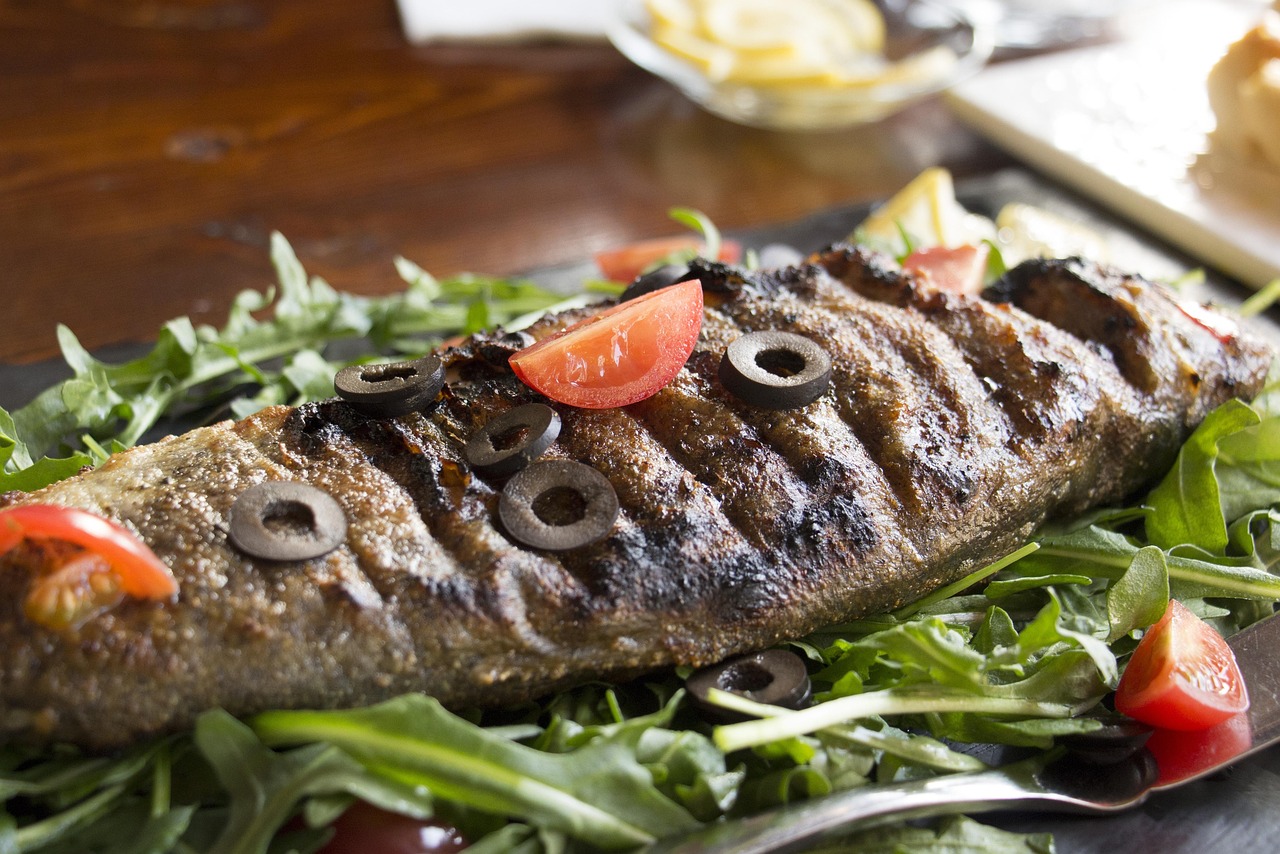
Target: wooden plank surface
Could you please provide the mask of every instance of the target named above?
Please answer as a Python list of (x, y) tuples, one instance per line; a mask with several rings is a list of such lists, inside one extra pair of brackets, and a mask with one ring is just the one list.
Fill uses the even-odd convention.
[(726, 230), (787, 221), (831, 206), (884, 197), (926, 166), (942, 163), (961, 176), (984, 173), (1008, 161), (957, 123), (936, 100), (877, 125), (821, 134), (785, 134), (740, 127), (703, 113), (663, 82), (631, 66), (606, 44), (499, 46), (407, 45), (392, 2), (325, 3), (308, 0), (3, 0), (0, 4), (0, 302), (6, 322), (0, 340), (0, 362), (25, 362), (55, 355), (54, 324), (65, 323), (90, 347), (148, 338), (168, 318), (189, 314), (196, 322), (220, 323), (235, 292), (272, 283), (266, 242), (274, 229), (289, 237), (307, 269), (343, 289), (380, 294), (400, 287), (391, 260), (401, 254), (440, 274), (471, 270), (502, 274), (582, 258), (601, 248), (674, 230), (665, 213), (673, 204), (700, 208)]

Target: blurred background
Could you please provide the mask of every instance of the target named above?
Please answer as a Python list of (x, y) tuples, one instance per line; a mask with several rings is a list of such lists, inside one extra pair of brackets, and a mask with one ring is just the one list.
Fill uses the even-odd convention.
[[(689, 74), (721, 62), (714, 95), (723, 98), (723, 54), (675, 56), (682, 68), (665, 77), (627, 58), (613, 26), (624, 15), (634, 37), (651, 40), (664, 3), (562, 3), (257, 0), (5, 0), (0, 3), (0, 290), (8, 323), (0, 342), (0, 362), (27, 363), (56, 355), (54, 323), (66, 323), (89, 348), (152, 337), (162, 321), (186, 314), (197, 322), (220, 323), (235, 292), (270, 285), (269, 234), (285, 233), (308, 270), (344, 290), (381, 294), (403, 287), (391, 261), (400, 254), (439, 275), (469, 270), (503, 274), (582, 260), (600, 249), (677, 230), (666, 216), (673, 204), (697, 208), (727, 231), (793, 222), (831, 209), (883, 200), (929, 166), (944, 166), (961, 182), (1014, 166), (1055, 181), (1064, 177), (1038, 161), (991, 117), (1005, 107), (1062, 100), (1082, 95), (1061, 69), (1056, 92), (1032, 76), (955, 98), (994, 70), (1112, 45), (1174, 17), (1185, 4), (1108, 4), (1103, 16), (1077, 1), (1053, 22), (1040, 21), (1047, 3), (937, 0), (922, 14), (901, 1), (877, 4), (889, 28), (834, 85), (829, 74), (819, 87), (878, 101), (881, 114), (811, 130), (767, 127), (769, 115), (729, 120), (700, 106)], [(1242, 0), (1199, 0), (1186, 20), (1211, 14), (1237, 35), (1267, 4)], [(897, 64), (930, 47), (919, 34), (945, 13), (962, 15), (963, 33), (946, 23), (947, 56), (939, 63)], [(1097, 81), (1085, 101), (1100, 102), (1122, 79)], [(794, 73), (795, 68), (754, 60), (758, 76)], [(1229, 33), (1216, 32), (1209, 53), (1220, 53)], [(796, 95), (815, 98), (808, 82), (791, 83)], [(757, 1), (747, 12), (768, 18), (770, 3)], [(733, 110), (759, 95), (734, 91)], [(1185, 104), (1204, 99), (1199, 89), (1175, 96)], [(898, 87), (875, 88), (886, 73)]]

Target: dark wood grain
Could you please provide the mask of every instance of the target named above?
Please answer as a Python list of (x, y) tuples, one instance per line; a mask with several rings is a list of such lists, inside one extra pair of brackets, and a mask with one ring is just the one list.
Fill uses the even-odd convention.
[(1002, 156), (956, 123), (937, 102), (922, 104), (880, 125), (822, 134), (782, 134), (740, 127), (702, 113), (664, 83), (631, 66), (606, 45), (411, 46), (404, 42), (393, 2), (316, 3), (309, 0), (9, 0), (0, 3), (0, 291), (5, 319), (0, 361), (26, 362), (55, 354), (54, 323), (67, 323), (87, 346), (150, 338), (162, 321), (180, 315), (219, 323), (234, 292), (272, 283), (266, 243), (273, 229), (289, 237), (309, 271), (344, 289), (377, 294), (400, 287), (391, 260), (401, 254), (440, 274), (469, 270), (506, 273), (584, 257), (599, 248), (674, 230), (664, 212), (676, 203), (701, 208), (727, 230), (784, 221), (835, 205), (883, 197), (926, 166), (941, 162), (963, 177), (1003, 164)]

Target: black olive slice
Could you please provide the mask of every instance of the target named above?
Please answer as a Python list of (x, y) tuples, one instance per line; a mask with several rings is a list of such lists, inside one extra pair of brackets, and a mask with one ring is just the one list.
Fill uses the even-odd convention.
[(743, 716), (711, 703), (708, 698), (708, 691), (713, 688), (739, 695), (756, 702), (795, 709), (809, 705), (812, 697), (812, 689), (806, 666), (802, 658), (794, 652), (782, 649), (773, 649), (751, 654), (736, 656), (697, 671), (686, 680), (686, 688), (695, 705), (709, 718), (722, 722), (742, 720)]
[(229, 511), (229, 537), (234, 546), (251, 556), (267, 560), (284, 561), (305, 560), (326, 555), (346, 539), (347, 522), (344, 512), (335, 500), (323, 491), (305, 484), (287, 481), (269, 481), (254, 485), (239, 495)]
[(512, 537), (532, 547), (557, 551), (575, 548), (599, 540), (611, 530), (619, 510), (618, 500), (611, 483), (599, 471), (585, 464), (563, 459), (537, 462), (518, 472), (506, 484), (499, 498), (498, 513), (503, 526)]
[(806, 337), (786, 332), (770, 330), (745, 334), (729, 344), (720, 362), (719, 376), (724, 387), (745, 402), (755, 406), (774, 409), (798, 408), (813, 402), (825, 392), (830, 382), (832, 365), (830, 358), (820, 346)]
[(404, 362), (348, 366), (337, 373), (334, 382), (336, 393), (363, 414), (377, 418), (390, 418), (421, 409), (435, 398), (443, 387), (445, 374), (443, 364), (435, 355), (429, 355), (420, 359)]
[(538, 458), (558, 437), (561, 425), (559, 416), (554, 409), (542, 403), (530, 403), (513, 408), (490, 420), (470, 438), (464, 448), (464, 453), (470, 465), (483, 475), (497, 477), (513, 474)]
[(626, 287), (620, 297), (620, 301), (627, 301), (659, 289), (675, 284), (692, 277), (687, 265), (667, 264), (641, 274)]

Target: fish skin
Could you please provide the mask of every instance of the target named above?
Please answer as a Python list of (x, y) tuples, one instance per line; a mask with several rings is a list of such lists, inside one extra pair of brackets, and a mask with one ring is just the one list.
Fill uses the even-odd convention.
[[(673, 383), (645, 401), (621, 409), (579, 410), (557, 405), (564, 426), (547, 455), (595, 465), (614, 484), (623, 511), (609, 536), (595, 544), (559, 554), (521, 548), (495, 524), (498, 488), (468, 469), (460, 450), (471, 432), (508, 407), (543, 398), (514, 379), (506, 360), (514, 351), (584, 315), (581, 311), (542, 320), (525, 333), (481, 336), (441, 354), (454, 377), (431, 408), (391, 420), (367, 419), (339, 400), (267, 410), (119, 453), (96, 470), (10, 501), (82, 506), (136, 531), (172, 568), (181, 588), (176, 603), (127, 601), (71, 630), (47, 630), (24, 619), (20, 605), (40, 552), (22, 545), (0, 559), (0, 741), (67, 741), (100, 751), (190, 726), (201, 711), (218, 706), (240, 716), (270, 709), (356, 707), (409, 691), (426, 691), (453, 708), (510, 705), (593, 679), (623, 679), (675, 664), (702, 665), (846, 619), (902, 605), (1015, 549), (1046, 519), (1123, 499), (1167, 469), (1183, 439), (1215, 404), (1258, 392), (1272, 359), (1268, 347), (1244, 332), (1226, 344), (1187, 318), (1164, 289), (1082, 261), (1027, 262), (981, 298), (929, 291), (867, 249), (836, 245), (795, 267), (749, 274), (718, 264), (694, 262), (707, 298), (700, 344)], [(244, 556), (227, 542), (227, 513), (239, 492), (264, 479), (299, 480), (331, 492), (350, 519), (346, 543), (323, 558), (276, 564)], [(834, 363), (832, 389), (803, 409), (782, 412), (747, 406), (727, 393), (716, 379), (719, 354), (737, 334), (773, 327), (806, 334), (827, 346)]]

